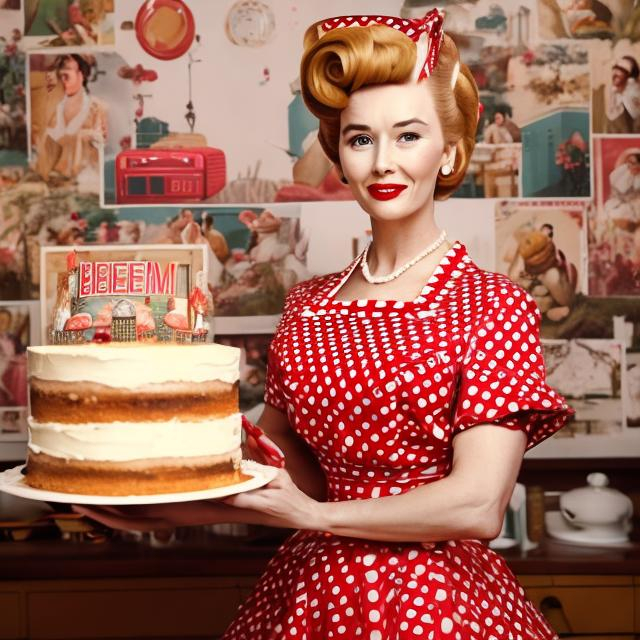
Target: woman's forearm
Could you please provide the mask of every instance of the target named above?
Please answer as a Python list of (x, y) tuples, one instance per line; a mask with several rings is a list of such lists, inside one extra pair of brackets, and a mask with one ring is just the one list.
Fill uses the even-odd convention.
[(416, 541), (433, 542), (442, 540), (472, 538), (489, 539), (498, 535), (502, 522), (502, 509), (496, 500), (493, 504), (486, 496), (469, 491), (469, 485), (459, 481), (454, 477), (450, 476), (399, 495), (372, 499), (329, 502), (317, 505), (317, 528), (331, 534), (385, 541)]
[[(87, 507), (83, 505), (74, 506), (74, 510), (116, 529), (147, 531), (182, 526), (193, 526), (223, 523), (238, 523), (297, 529), (311, 529), (344, 536), (396, 542), (431, 542), (455, 538), (492, 538), (499, 532), (501, 521), (500, 507), (465, 492), (461, 484), (449, 477), (412, 490), (404, 494), (381, 498), (324, 503), (311, 500), (296, 489), (297, 494), (278, 512), (262, 508), (263, 503), (247, 502), (251, 493), (233, 496), (223, 501), (217, 500), (122, 507)], [(289, 485), (293, 486), (293, 480), (287, 476)], [(273, 482), (282, 484), (282, 479)]]
[(266, 514), (268, 519), (248, 513), (241, 516), (249, 518), (260, 517), (259, 523), (298, 529), (315, 530), (338, 535), (393, 542), (436, 542), (441, 540), (470, 538), (489, 539), (495, 537), (501, 529), (505, 510), (511, 497), (527, 442), (526, 433), (518, 429), (506, 429), (487, 424), (475, 426), (456, 436), (450, 473), (445, 477), (401, 494), (380, 498), (334, 502), (320, 502), (312, 499), (297, 486), (291, 476), (282, 469), (266, 487), (224, 498), (225, 505)]

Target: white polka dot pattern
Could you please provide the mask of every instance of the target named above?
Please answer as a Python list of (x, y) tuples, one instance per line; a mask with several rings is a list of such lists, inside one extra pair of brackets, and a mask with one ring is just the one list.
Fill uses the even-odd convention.
[[(562, 427), (573, 413), (560, 396), (546, 385), (538, 331), (539, 312), (529, 295), (503, 276), (481, 270), (470, 260), (462, 243), (453, 244), (417, 298), (410, 302), (369, 300), (337, 301), (334, 295), (357, 264), (357, 260), (340, 273), (314, 278), (291, 289), (271, 348), (264, 400), (287, 414), (292, 427), (312, 447), (326, 475), (329, 500), (350, 500), (395, 495), (448, 475), (451, 467), (454, 435), (475, 425), (490, 423), (526, 432), (530, 448)], [(439, 544), (430, 552), (418, 544), (388, 544), (301, 531), (286, 540), (224, 637), (228, 640), (359, 638), (367, 639), (450, 638), (454, 640), (545, 640), (557, 637), (526, 596), (502, 558), (476, 540), (458, 540)]]

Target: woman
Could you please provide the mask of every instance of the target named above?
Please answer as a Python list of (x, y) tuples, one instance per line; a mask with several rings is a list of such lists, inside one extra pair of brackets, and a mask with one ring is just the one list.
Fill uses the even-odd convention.
[[(23, 332), (25, 318), (22, 322), (14, 323), (12, 312), (5, 308), (0, 308), (0, 406), (27, 406), (27, 361), (25, 348), (19, 337)], [(11, 331), (12, 326), (18, 330)]]
[[(303, 95), (310, 110), (320, 118), (320, 143), (371, 219), (373, 243), (344, 271), (303, 282), (291, 290), (270, 350), (265, 409), (259, 424), (283, 450), (288, 465), (268, 487), (224, 499), (225, 504), (204, 503), (144, 509), (148, 526), (231, 520), (301, 529), (282, 545), (224, 639), (428, 638), (556, 638), (553, 631), (529, 601), (503, 560), (479, 541), (497, 536), (525, 451), (561, 427), (572, 412), (546, 383), (538, 335), (539, 311), (529, 296), (505, 277), (478, 269), (459, 242), (447, 243), (434, 221), (434, 198), (445, 199), (460, 185), (473, 147), (478, 111), (477, 90), (467, 67), (459, 65), (454, 42), (441, 36), (442, 16), (434, 10), (422, 20), (383, 19), (374, 26), (345, 26), (368, 23), (376, 18), (334, 19), (308, 29), (302, 66)], [(112, 523), (126, 526), (128, 521), (114, 512)]]
[[(611, 236), (614, 244), (615, 253), (619, 254), (631, 262), (631, 271), (633, 271), (633, 263), (640, 263), (640, 149), (636, 146), (623, 151), (616, 160), (614, 169), (609, 174), (610, 193), (604, 204), (604, 211), (614, 228)], [(633, 291), (632, 276), (627, 287), (629, 291)]]
[(59, 101), (37, 146), (37, 171), (46, 179), (53, 170), (67, 177), (74, 178), (85, 172), (98, 172), (98, 148), (107, 138), (107, 111), (101, 101), (89, 95), (88, 84), (92, 67), (89, 61), (83, 56), (74, 53), (60, 56), (56, 59), (55, 69), (64, 93), (63, 98)]

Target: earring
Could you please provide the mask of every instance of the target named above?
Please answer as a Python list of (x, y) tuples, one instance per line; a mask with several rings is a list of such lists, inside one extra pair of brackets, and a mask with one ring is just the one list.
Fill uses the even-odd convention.
[(340, 177), (340, 181), (344, 184), (347, 185), (348, 183), (348, 181), (344, 175)]
[(452, 167), (448, 164), (441, 166), (440, 173), (441, 171), (442, 175), (446, 177), (452, 174)]

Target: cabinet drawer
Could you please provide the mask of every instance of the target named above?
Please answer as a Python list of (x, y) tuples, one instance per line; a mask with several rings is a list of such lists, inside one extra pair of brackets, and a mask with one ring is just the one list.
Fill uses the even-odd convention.
[(21, 614), (20, 593), (2, 592), (0, 595), (0, 639), (10, 639), (21, 637), (21, 629), (20, 618)]
[(559, 587), (552, 587), (534, 587), (526, 589), (527, 595), (548, 619), (558, 633), (568, 632), (573, 633), (634, 633), (634, 596), (632, 587)]
[(30, 636), (33, 640), (60, 638), (67, 640), (83, 638), (174, 638), (195, 636), (210, 637), (222, 633), (237, 611), (240, 599), (239, 588), (223, 588), (196, 589), (100, 590), (85, 592), (37, 592), (29, 594), (28, 620)]

